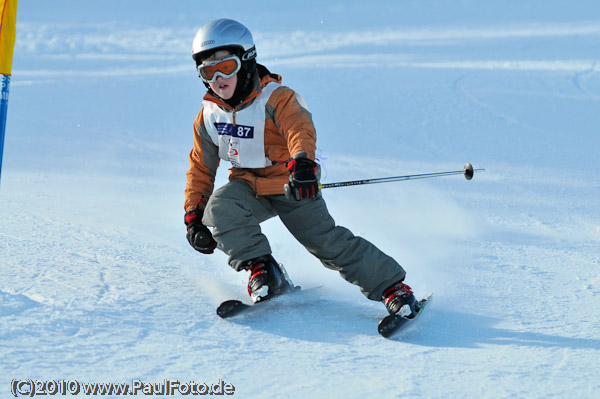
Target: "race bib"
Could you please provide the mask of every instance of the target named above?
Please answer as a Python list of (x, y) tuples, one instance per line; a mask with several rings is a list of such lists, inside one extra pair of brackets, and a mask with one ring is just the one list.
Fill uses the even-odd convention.
[(214, 143), (219, 146), (219, 158), (231, 162), (234, 167), (241, 168), (259, 168), (271, 165), (271, 161), (266, 157), (264, 146), (265, 112), (266, 103), (274, 90), (281, 85), (271, 82), (264, 88), (251, 105), (242, 110), (235, 113), (235, 125), (233, 121), (233, 113), (225, 111), (212, 102), (208, 101), (203, 101), (204, 125)]

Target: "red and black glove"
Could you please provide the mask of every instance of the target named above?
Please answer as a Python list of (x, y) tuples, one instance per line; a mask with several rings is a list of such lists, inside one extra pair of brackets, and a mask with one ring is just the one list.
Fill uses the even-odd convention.
[(317, 177), (316, 177), (317, 165), (314, 161), (309, 159), (306, 152), (300, 152), (295, 155), (294, 158), (286, 163), (286, 167), (290, 173), (289, 179), (289, 183), (284, 186), (285, 195), (289, 199), (293, 198), (297, 200), (307, 199), (316, 197), (319, 191), (319, 183)]
[(198, 251), (204, 254), (212, 254), (217, 245), (216, 241), (214, 240), (210, 231), (206, 226), (202, 224), (203, 209), (197, 207), (190, 211), (185, 213), (185, 223), (187, 227), (187, 232), (186, 237), (191, 246)]

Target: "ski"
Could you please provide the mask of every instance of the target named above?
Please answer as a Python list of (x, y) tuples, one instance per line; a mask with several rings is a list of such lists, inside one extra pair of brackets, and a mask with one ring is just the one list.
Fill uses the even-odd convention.
[(422, 299), (418, 301), (416, 306), (418, 309), (416, 314), (411, 318), (395, 314), (386, 316), (382, 318), (379, 322), (378, 327), (378, 331), (381, 336), (388, 338), (394, 335), (404, 328), (409, 325), (413, 322), (420, 316), (431, 299), (432, 294), (430, 293)]
[(230, 318), (250, 311), (262, 307), (259, 305), (279, 300), (279, 298), (286, 297), (293, 294), (310, 292), (321, 287), (322, 286), (313, 287), (308, 289), (302, 290), (300, 286), (295, 286), (294, 289), (284, 294), (279, 295), (267, 300), (262, 301), (252, 304), (248, 304), (236, 299), (227, 300), (221, 303), (217, 308), (216, 312), (219, 317), (224, 318)]
[(219, 305), (217, 309), (217, 315), (223, 318), (227, 318), (235, 316), (247, 310), (252, 307), (252, 305), (246, 304), (239, 300), (226, 300)]
[[(263, 301), (253, 304), (249, 304), (236, 299), (227, 300), (221, 303), (217, 308), (216, 312), (218, 316), (224, 319), (231, 318), (252, 312), (259, 309), (266, 309), (265, 304), (275, 302), (279, 299), (300, 293), (306, 293), (320, 288), (320, 286), (314, 287), (304, 290), (302, 290), (300, 286), (296, 286), (292, 291), (275, 297), (271, 299)], [(389, 315), (382, 318), (379, 322), (378, 327), (378, 331), (381, 336), (388, 338), (393, 336), (419, 318), (431, 299), (432, 294), (425, 295), (425, 297), (418, 301), (416, 306), (418, 309), (417, 313), (411, 318), (399, 315)]]

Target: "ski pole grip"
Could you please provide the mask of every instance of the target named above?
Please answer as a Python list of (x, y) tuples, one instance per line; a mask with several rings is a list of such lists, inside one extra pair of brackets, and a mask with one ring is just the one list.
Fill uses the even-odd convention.
[(292, 193), (292, 190), (289, 184), (284, 184), (284, 191), (285, 197), (289, 200), (295, 199)]
[(195, 234), (194, 239), (194, 244), (200, 247), (205, 247), (209, 246), (211, 240), (209, 236), (204, 232), (200, 231)]

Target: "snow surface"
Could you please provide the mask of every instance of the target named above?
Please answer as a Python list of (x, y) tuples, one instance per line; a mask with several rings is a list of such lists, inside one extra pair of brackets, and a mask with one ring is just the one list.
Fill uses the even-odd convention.
[[(88, 2), (55, 0), (51, 2), (19, 1), (18, 26), (0, 195), (0, 397), (9, 398), (11, 379), (76, 380), (83, 382), (160, 382), (166, 379), (212, 383), (222, 380), (235, 385), (235, 398), (330, 398), (597, 398), (600, 391), (600, 156), (600, 6), (597, 1), (422, 1), (230, 2), (232, 9), (195, 1), (120, 1)], [(193, 251), (185, 241), (182, 204), (193, 123), (204, 91), (190, 59), (191, 40), (199, 24), (219, 16), (239, 19), (254, 31), (260, 61), (284, 77), (284, 82), (302, 94), (311, 109), (327, 164), (327, 182), (462, 169), (465, 161), (487, 170), (468, 182), (459, 176), (329, 190), (322, 192), (336, 221), (370, 240), (399, 261), (408, 271), (407, 281), (420, 295), (434, 291), (433, 302), (419, 324), (395, 340), (378, 337), (375, 324), (385, 311), (308, 254), (275, 219), (263, 225), (277, 257), (298, 285), (323, 288), (255, 318), (224, 322), (215, 315), (220, 300), (244, 296), (247, 275), (230, 270), (222, 253), (206, 257)], [(222, 166), (217, 182), (226, 182), (227, 166)]]

